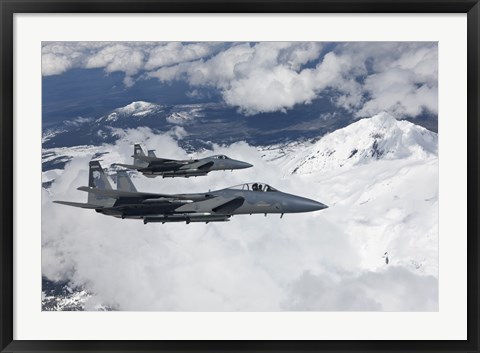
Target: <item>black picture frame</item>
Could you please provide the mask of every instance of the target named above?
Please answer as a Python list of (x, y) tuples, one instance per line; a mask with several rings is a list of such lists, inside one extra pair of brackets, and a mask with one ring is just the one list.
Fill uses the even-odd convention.
[[(422, 351), (443, 352), (479, 352), (479, 309), (478, 300), (479, 272), (478, 211), (479, 125), (480, 77), (479, 73), (480, 15), (480, 5), (478, 0), (328, 0), (279, 0), (275, 1), (265, 0), (198, 0), (138, 0), (91, 0), (77, 1), (55, 0), (24, 1), (0, 0), (1, 24), (1, 94), (0, 98), (1, 112), (0, 126), (1, 136), (1, 147), (0, 162), (2, 169), (0, 180), (1, 207), (0, 218), (1, 229), (0, 296), (0, 348), (2, 352), (40, 352), (55, 351), (59, 352), (110, 351), (122, 352), (175, 351), (330, 351), (342, 352), (375, 351), (418, 352)], [(13, 186), (15, 182), (13, 172), (13, 34), (13, 17), (15, 13), (134, 13), (351, 13), (467, 13), (468, 73), (468, 142), (468, 256), (467, 261), (468, 269), (467, 332), (469, 338), (465, 341), (302, 341), (83, 341), (25, 341), (13, 340), (13, 234)]]

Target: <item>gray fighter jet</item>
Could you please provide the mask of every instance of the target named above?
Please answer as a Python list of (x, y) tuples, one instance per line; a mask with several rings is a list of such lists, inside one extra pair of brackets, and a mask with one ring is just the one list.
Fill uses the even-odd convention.
[(159, 158), (155, 155), (154, 150), (149, 150), (147, 157), (139, 143), (134, 145), (133, 165), (120, 163), (114, 164), (130, 169), (135, 169), (139, 171), (144, 175), (148, 177), (153, 177), (162, 176), (163, 178), (170, 177), (183, 177), (202, 176), (207, 175), (210, 171), (242, 169), (253, 167), (248, 163), (232, 159), (224, 155), (216, 155), (200, 159), (182, 160), (178, 160)]
[(106, 175), (98, 161), (91, 161), (89, 175), (89, 187), (83, 186), (77, 189), (88, 193), (88, 203), (81, 203), (65, 201), (53, 201), (60, 204), (95, 210), (99, 213), (124, 219), (142, 219), (145, 224), (155, 222), (165, 223), (170, 222), (214, 222), (229, 221), (230, 216), (244, 214), (265, 214), (274, 213), (278, 214), (291, 213), (310, 212), (324, 209), (328, 207), (320, 202), (281, 192), (271, 186), (264, 183), (247, 183), (219, 190), (201, 193), (181, 194), (165, 194), (142, 192), (138, 192), (125, 170), (117, 173), (117, 190), (113, 190)]

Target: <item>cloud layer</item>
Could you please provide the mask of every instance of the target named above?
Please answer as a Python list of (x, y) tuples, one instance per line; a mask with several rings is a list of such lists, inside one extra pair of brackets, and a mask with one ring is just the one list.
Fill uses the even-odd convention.
[[(363, 240), (336, 221), (349, 213), (344, 207), (335, 207), (319, 212), (284, 216), (272, 215), (234, 216), (230, 222), (205, 224), (144, 224), (140, 221), (116, 219), (85, 210), (54, 204), (51, 200), (65, 200), (85, 202), (87, 195), (75, 189), (87, 183), (88, 162), (94, 153), (108, 151), (102, 158), (104, 168), (114, 162), (130, 162), (133, 142), (142, 141), (150, 148), (162, 146), (161, 155), (173, 158), (188, 158), (171, 134), (155, 135), (147, 128), (120, 132), (122, 138), (114, 145), (75, 149), (75, 157), (58, 176), (49, 191), (43, 189), (42, 202), (42, 274), (53, 280), (66, 279), (94, 294), (87, 303), (87, 309), (93, 309), (100, 303), (121, 310), (208, 311), (352, 310), (437, 310), (437, 278), (413, 269), (402, 262), (393, 262), (387, 267), (381, 257), (384, 251), (361, 246)], [(233, 172), (215, 172), (206, 177), (187, 179), (150, 179), (139, 176), (133, 178), (138, 190), (165, 193), (206, 191), (251, 181), (264, 181), (283, 191), (309, 197), (325, 203), (333, 202), (311, 176), (307, 178), (300, 175), (279, 178), (283, 173), (281, 166), (266, 162), (257, 149), (241, 142), (228, 146), (212, 146), (213, 151), (206, 151), (200, 154), (222, 153), (254, 164), (254, 168)], [(410, 252), (422, 251), (426, 244), (409, 244), (402, 241), (398, 248)], [(370, 228), (378, 232), (380, 227), (375, 223)], [(358, 207), (349, 201), (350, 207)]]
[(128, 86), (135, 84), (136, 80), (155, 77), (162, 83), (184, 80), (197, 91), (206, 87), (218, 90), (226, 103), (236, 107), (245, 114), (252, 115), (264, 112), (285, 111), (299, 104), (308, 104), (318, 97), (327, 95), (339, 106), (361, 117), (370, 116), (386, 110), (398, 117), (415, 117), (425, 111), (436, 114), (438, 110), (438, 48), (436, 43), (412, 42), (360, 42), (344, 43), (294, 42), (228, 43), (183, 43), (175, 42), (163, 43), (141, 42), (45, 42), (42, 47), (42, 71), (44, 76), (60, 74), (72, 68), (102, 68), (108, 73), (118, 71), (125, 73), (124, 83)]

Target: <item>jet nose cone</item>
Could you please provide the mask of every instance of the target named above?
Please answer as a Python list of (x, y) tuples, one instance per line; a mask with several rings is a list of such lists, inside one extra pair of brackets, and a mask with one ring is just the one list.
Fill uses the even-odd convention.
[(237, 162), (237, 168), (240, 169), (244, 169), (248, 168), (253, 167), (253, 165), (249, 163), (238, 161)]
[(328, 206), (320, 202), (318, 202), (314, 200), (309, 199), (300, 197), (296, 197), (295, 199), (290, 201), (288, 206), (289, 212), (309, 212), (316, 211), (328, 208)]
[(314, 201), (312, 201), (316, 203), (315, 210), (320, 210), (328, 208), (328, 206), (324, 204), (319, 202)]
[(324, 204), (313, 200), (306, 199), (299, 203), (299, 207), (303, 210), (300, 212), (306, 212), (322, 210), (329, 207)]

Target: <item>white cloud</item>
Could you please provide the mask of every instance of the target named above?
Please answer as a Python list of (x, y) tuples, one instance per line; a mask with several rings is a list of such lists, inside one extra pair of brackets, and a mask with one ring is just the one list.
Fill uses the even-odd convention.
[(309, 103), (315, 97), (315, 93), (308, 81), (307, 83), (298, 73), (283, 66), (278, 66), (270, 70), (260, 69), (255, 70), (246, 78), (233, 81), (231, 87), (224, 91), (223, 95), (225, 102), (231, 105), (240, 107), (240, 109), (248, 114), (254, 114), (260, 112), (271, 112), (284, 109), (291, 108), (299, 102)]
[(87, 59), (86, 64), (86, 68), (104, 68), (108, 72), (122, 71), (128, 75), (132, 75), (138, 72), (143, 65), (144, 53), (140, 50), (135, 50), (126, 45), (120, 44), (114, 44), (103, 48)]
[(130, 84), (133, 76), (144, 70), (151, 70), (159, 67), (177, 64), (185, 61), (189, 61), (210, 55), (222, 46), (218, 43), (188, 43), (184, 44), (175, 42), (170, 43), (156, 42), (44, 42), (42, 46), (42, 75), (47, 76), (60, 74), (72, 68), (103, 68), (107, 73), (116, 72), (125, 72), (126, 80)]
[(370, 116), (380, 111), (388, 111), (397, 116), (415, 116), (421, 113), (422, 109), (426, 109), (437, 114), (437, 103), (438, 91), (437, 86), (430, 87), (426, 83), (420, 84), (416, 84), (415, 74), (411, 71), (399, 69), (392, 69), (381, 73), (372, 75), (367, 78), (364, 87), (370, 93), (370, 98), (356, 114), (361, 117)]
[(437, 113), (437, 84), (437, 46), (429, 43), (351, 43), (340, 45), (330, 52), (313, 68), (301, 68), (308, 62), (319, 59), (322, 46), (317, 43), (270, 43), (244, 44), (235, 45), (206, 61), (202, 60), (162, 68), (148, 75), (162, 81), (185, 80), (193, 86), (212, 86), (220, 90), (226, 103), (237, 107), (246, 114), (252, 114), (290, 109), (297, 104), (308, 104), (326, 89), (333, 89), (339, 93), (335, 100), (336, 104), (355, 113), (360, 117), (373, 115), (383, 111), (387, 111), (399, 117), (419, 115), (423, 109)]
[(85, 67), (86, 58), (93, 53), (103, 48), (107, 44), (103, 42), (44, 42), (42, 45), (42, 74), (45, 76), (60, 74), (72, 68)]
[(93, 118), (89, 117), (82, 117), (80, 116), (78, 117), (64, 122), (68, 126), (79, 126), (89, 122), (93, 121)]
[(221, 46), (220, 42), (216, 44), (212, 43), (197, 43), (183, 44), (179, 42), (169, 42), (163, 46), (159, 46), (153, 49), (150, 53), (148, 60), (145, 65), (145, 70), (152, 70), (161, 67), (174, 65), (183, 62), (193, 61), (210, 55)]
[(220, 89), (226, 102), (231, 105), (237, 106), (247, 114), (276, 111), (292, 107), (299, 102), (308, 102), (316, 96), (312, 86), (298, 71), (301, 66), (317, 58), (322, 47), (321, 43), (302, 43), (268, 42), (253, 45), (245, 44), (235, 45), (219, 53), (207, 61), (200, 60), (192, 63), (163, 68), (149, 75), (164, 81), (178, 80), (185, 78), (193, 86), (212, 86)]
[(213, 87), (219, 91), (227, 104), (237, 107), (246, 114), (255, 114), (261, 112), (283, 111), (299, 104), (308, 104), (327, 89), (332, 90), (335, 103), (360, 117), (368, 116), (387, 111), (399, 117), (419, 115), (424, 109), (435, 114), (438, 110), (438, 48), (436, 43), (412, 42), (356, 42), (336, 44), (330, 52), (322, 55), (323, 43), (311, 42), (212, 43), (199, 43), (105, 42), (45, 42), (42, 48), (42, 71), (44, 75), (60, 74), (74, 67), (91, 68), (102, 68), (108, 73), (119, 71), (125, 73), (124, 84), (130, 86), (134, 84), (137, 76), (142, 73), (141, 77), (156, 78), (162, 82), (184, 80), (197, 91), (204, 87)]
[(378, 272), (365, 271), (358, 274), (344, 273), (340, 276), (328, 274), (322, 274), (316, 275), (309, 272), (305, 272), (289, 286), (287, 299), (283, 303), (284, 310), (305, 311), (438, 311), (438, 280), (432, 276), (417, 275), (403, 268), (393, 266)]
[(69, 69), (73, 67), (73, 63), (68, 57), (61, 55), (56, 55), (52, 53), (46, 53), (42, 55), (42, 73), (44, 76), (57, 75), (63, 73)]
[(162, 68), (156, 71), (151, 72), (148, 76), (157, 78), (161, 81), (167, 81), (183, 79), (187, 79), (190, 84), (196, 86), (208, 85), (221, 88), (228, 86), (229, 82), (234, 79), (242, 63), (251, 60), (254, 51), (249, 44), (244, 43), (235, 45), (221, 52), (207, 60), (199, 60), (189, 63), (180, 63), (180, 64)]
[[(359, 74), (365, 75), (365, 79), (361, 89), (361, 94), (369, 97), (362, 100), (362, 104), (357, 106), (359, 110), (355, 112), (357, 116), (362, 117), (374, 115), (382, 111), (386, 111), (398, 117), (419, 115), (424, 109), (434, 113), (438, 113), (438, 48), (436, 43), (409, 42), (395, 43), (383, 43), (347, 43), (337, 49), (339, 55), (355, 58), (350, 69)], [(369, 73), (367, 69), (367, 65), (371, 66)], [(346, 105), (345, 108), (353, 108)], [(347, 88), (346, 93), (350, 92)]]
[[(348, 228), (336, 221), (349, 214), (343, 207), (336, 207), (319, 212), (284, 216), (272, 215), (234, 216), (230, 222), (203, 224), (144, 224), (140, 221), (115, 219), (91, 211), (53, 204), (51, 200), (67, 200), (85, 202), (87, 195), (75, 189), (87, 183), (88, 161), (94, 152), (110, 152), (102, 156), (104, 168), (115, 162), (131, 162), (132, 144), (142, 140), (147, 148), (157, 148), (157, 155), (169, 158), (192, 158), (177, 143), (171, 134), (155, 135), (147, 128), (125, 131), (116, 144), (75, 150), (77, 154), (51, 186), (50, 192), (44, 191), (42, 197), (42, 273), (50, 279), (67, 279), (93, 293), (88, 308), (101, 303), (122, 310), (235, 311), (318, 310), (391, 310), (433, 310), (436, 301), (435, 278), (419, 274), (398, 260), (395, 265), (402, 268), (385, 270), (383, 265), (364, 267), (366, 256), (371, 262), (372, 252), (358, 246), (360, 240), (357, 234), (349, 234)], [(264, 181), (281, 190), (329, 203), (336, 188), (328, 186), (328, 192), (311, 176), (294, 175), (284, 179), (281, 165), (266, 162), (257, 149), (243, 142), (238, 142), (228, 146), (212, 145), (213, 151), (200, 152), (195, 158), (218, 152), (254, 164), (254, 168), (233, 172), (212, 172), (208, 177), (164, 179), (149, 179), (139, 175), (133, 178), (138, 190), (163, 193), (198, 192), (221, 188), (250, 181)], [(351, 306), (341, 306), (333, 294), (313, 292), (322, 288), (331, 290), (351, 301)], [(418, 251), (417, 246), (401, 242), (406, 252)], [(412, 302), (405, 293), (424, 291)], [(375, 249), (373, 255), (382, 264), (381, 253)], [(370, 227), (379, 233), (382, 229), (374, 224)]]

